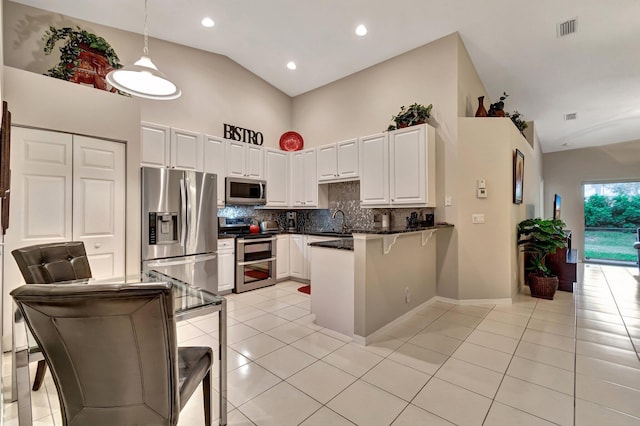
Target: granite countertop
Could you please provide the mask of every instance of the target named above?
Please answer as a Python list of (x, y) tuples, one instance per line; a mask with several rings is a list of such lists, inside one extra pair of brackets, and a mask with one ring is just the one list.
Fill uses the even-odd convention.
[(321, 242), (310, 243), (309, 246), (316, 247), (321, 247), (335, 249), (351, 251), (355, 250), (354, 249), (353, 242), (353, 238), (340, 238), (340, 239)]
[(357, 229), (353, 229), (351, 232), (355, 234), (357, 233), (364, 234), (393, 234), (415, 232), (427, 230), (436, 230), (440, 229), (453, 228), (454, 226), (453, 224), (443, 223), (432, 226), (420, 227), (413, 227), (409, 228), (405, 227), (399, 228), (375, 228)]

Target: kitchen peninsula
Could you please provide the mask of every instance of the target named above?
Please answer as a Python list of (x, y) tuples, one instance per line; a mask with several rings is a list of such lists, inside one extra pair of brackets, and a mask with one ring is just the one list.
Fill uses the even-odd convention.
[(359, 343), (367, 345), (397, 321), (436, 297), (436, 238), (438, 233), (451, 231), (453, 225), (439, 225), (432, 227), (401, 229), (370, 229), (353, 231), (353, 239), (344, 239), (310, 244), (311, 252), (311, 308), (316, 317), (316, 324), (349, 336)]

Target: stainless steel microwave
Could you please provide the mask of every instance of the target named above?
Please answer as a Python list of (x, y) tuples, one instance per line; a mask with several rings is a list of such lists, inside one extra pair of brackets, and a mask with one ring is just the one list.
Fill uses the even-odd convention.
[(231, 177), (226, 177), (226, 196), (225, 198), (226, 204), (233, 205), (262, 205), (266, 204), (266, 181), (262, 180), (251, 179)]

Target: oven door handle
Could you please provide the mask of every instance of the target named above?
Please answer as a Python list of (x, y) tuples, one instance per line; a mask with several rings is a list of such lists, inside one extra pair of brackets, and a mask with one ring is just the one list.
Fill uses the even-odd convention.
[(272, 257), (270, 258), (253, 261), (239, 262), (237, 262), (238, 267), (239, 266), (244, 266), (249, 265), (262, 263), (267, 262), (275, 261), (276, 259), (276, 257)]
[(239, 239), (237, 240), (238, 244), (242, 244), (253, 243), (267, 242), (272, 241), (276, 241), (276, 237), (273, 237), (269, 238), (261, 238), (243, 239)]

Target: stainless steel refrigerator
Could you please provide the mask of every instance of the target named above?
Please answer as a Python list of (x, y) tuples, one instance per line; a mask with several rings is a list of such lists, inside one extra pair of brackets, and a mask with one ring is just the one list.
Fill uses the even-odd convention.
[(193, 285), (217, 293), (218, 289), (217, 274), (218, 269), (217, 248), (218, 223), (217, 212), (216, 175), (192, 171), (143, 167), (141, 173), (142, 203), (142, 249), (141, 256), (143, 270), (156, 270)]

